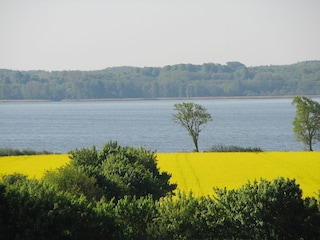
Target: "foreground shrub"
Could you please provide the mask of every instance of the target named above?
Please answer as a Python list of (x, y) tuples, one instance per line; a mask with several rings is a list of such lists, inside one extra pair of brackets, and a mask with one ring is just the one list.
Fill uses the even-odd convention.
[(95, 177), (89, 175), (83, 167), (79, 166), (74, 166), (66, 165), (56, 170), (48, 171), (45, 174), (42, 178), (42, 181), (46, 183), (51, 186), (55, 186), (59, 191), (67, 192), (77, 197), (85, 195), (89, 201), (98, 200), (103, 196), (103, 192), (97, 184), (97, 181)]
[(259, 182), (249, 183), (236, 190), (219, 189), (215, 189), (215, 194), (213, 198), (209, 197), (196, 198), (191, 195), (179, 194), (174, 198), (165, 197), (159, 201), (158, 210), (158, 216), (155, 220), (154, 226), (158, 235), (157, 239), (240, 239), (244, 240), (251, 239), (320, 239), (320, 217), (319, 204), (315, 198), (301, 199), (302, 191), (293, 179), (278, 178), (271, 182), (263, 179)]
[(158, 212), (159, 216), (155, 221), (154, 230), (157, 234), (157, 239), (206, 239), (206, 237), (211, 236), (215, 234), (206, 224), (205, 220), (205, 216), (208, 212), (205, 211), (209, 209), (202, 208), (201, 206), (203, 202), (199, 199), (193, 197), (191, 193), (188, 195), (178, 193), (177, 197), (174, 198), (170, 197), (166, 197), (160, 200), (158, 207)]
[(55, 188), (49, 186), (41, 183), (33, 179), (29, 179), (24, 181), (18, 181), (12, 184), (6, 185), (1, 185), (1, 187), (5, 186), (5, 190), (1, 193), (2, 205), (1, 216), (6, 216), (1, 220), (3, 232), (0, 232), (0, 239), (90, 239), (94, 229), (93, 213), (92, 209), (84, 197), (76, 198), (67, 193), (61, 192), (57, 192)]
[(263, 150), (261, 148), (257, 147), (241, 147), (232, 145), (228, 146), (222, 145), (215, 145), (211, 147), (205, 152), (263, 152)]
[(126, 196), (118, 201), (114, 209), (114, 212), (117, 225), (121, 230), (118, 235), (118, 239), (142, 239), (146, 240), (150, 239), (159, 239), (159, 236), (153, 234), (153, 231), (155, 223), (155, 219), (158, 217), (156, 205), (156, 201), (155, 201), (151, 195), (148, 196), (137, 198), (136, 197)]
[(103, 197), (98, 201), (89, 202), (84, 195), (76, 196), (64, 191), (60, 191), (55, 187), (34, 179), (27, 179), (22, 175), (6, 175), (0, 184), (0, 239), (102, 239), (131, 239), (156, 239), (160, 240), (193, 239), (203, 240), (234, 239), (240, 240), (255, 239), (270, 239), (274, 240), (287, 239), (307, 239), (316, 240), (320, 239), (320, 209), (319, 202), (314, 198), (301, 199), (302, 191), (293, 179), (278, 178), (271, 182), (263, 179), (258, 182), (248, 183), (238, 189), (229, 190), (225, 188), (215, 189), (213, 198), (209, 196), (197, 198), (183, 193), (173, 196), (165, 196), (156, 201), (151, 195), (139, 197), (131, 196), (125, 196), (117, 200), (115, 198), (108, 200)]
[(236, 190), (216, 189), (215, 192), (217, 196), (216, 199), (219, 206), (223, 211), (223, 218), (227, 225), (233, 226), (230, 230), (228, 238), (235, 237), (238, 239), (299, 239), (304, 236), (303, 226), (305, 218), (305, 209), (303, 203), (301, 190), (294, 180), (279, 178), (271, 182), (262, 179), (260, 182), (249, 183)]
[(11, 185), (16, 183), (20, 181), (23, 182), (27, 180), (27, 176), (19, 173), (13, 173), (15, 174), (11, 174), (2, 176), (2, 179), (1, 179), (3, 183), (7, 185)]
[(158, 168), (155, 153), (142, 148), (134, 148), (129, 146), (125, 147), (120, 146), (115, 142), (109, 141), (99, 152), (95, 147), (89, 148), (77, 149), (71, 152), (71, 156), (70, 167), (80, 168), (90, 176), (96, 178), (97, 187), (103, 191), (106, 198), (110, 199), (114, 198), (119, 199), (127, 195), (139, 197), (151, 195), (155, 199), (159, 199), (167, 194), (171, 194), (176, 187), (176, 184), (169, 183), (171, 175), (166, 172), (160, 172)]

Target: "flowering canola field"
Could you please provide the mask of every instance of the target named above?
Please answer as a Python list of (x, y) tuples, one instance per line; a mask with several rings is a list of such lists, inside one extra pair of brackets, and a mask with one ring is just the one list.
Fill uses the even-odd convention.
[[(195, 196), (213, 195), (213, 187), (232, 189), (240, 187), (249, 181), (259, 180), (261, 178), (272, 180), (278, 177), (282, 177), (295, 178), (303, 191), (303, 197), (312, 196), (317, 197), (320, 189), (320, 152), (263, 152), (259, 153), (157, 153), (158, 165), (160, 171), (165, 171), (172, 174), (171, 183), (177, 183), (179, 191), (187, 192), (192, 191)], [(0, 157), (0, 175), (8, 174), (16, 172), (22, 173), (35, 178), (41, 178), (46, 170), (55, 169), (69, 162), (69, 155), (65, 154), (58, 154), (56, 155), (14, 156), (6, 157)]]
[(297, 183), (303, 191), (303, 197), (312, 196), (317, 197), (320, 189), (320, 152), (263, 152), (259, 153), (158, 153), (158, 166), (162, 171), (166, 171), (172, 174), (171, 182), (177, 183), (180, 190), (189, 192), (191, 190), (196, 196), (213, 195), (213, 187), (232, 189), (238, 188), (250, 181), (259, 180), (263, 178), (271, 181), (278, 177), (295, 178)]
[(48, 155), (37, 155), (15, 156), (10, 156), (0, 157), (0, 175), (15, 173), (21, 173), (26, 175), (30, 177), (39, 179), (44, 175), (45, 171), (50, 170), (56, 169), (60, 167), (69, 162), (69, 155), (65, 154), (50, 154)]

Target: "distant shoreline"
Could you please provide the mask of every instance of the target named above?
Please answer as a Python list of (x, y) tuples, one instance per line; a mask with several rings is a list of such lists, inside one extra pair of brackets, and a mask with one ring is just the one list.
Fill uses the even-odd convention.
[[(226, 96), (204, 97), (175, 97), (153, 98), (113, 98), (81, 99), (64, 99), (59, 101), (55, 101), (46, 99), (1, 99), (0, 102), (80, 102), (111, 101), (144, 101), (173, 100), (200, 100), (221, 99), (288, 99), (293, 98), (298, 95), (287, 95), (283, 96)], [(306, 97), (311, 98), (319, 98), (320, 96), (320, 95), (305, 95)]]

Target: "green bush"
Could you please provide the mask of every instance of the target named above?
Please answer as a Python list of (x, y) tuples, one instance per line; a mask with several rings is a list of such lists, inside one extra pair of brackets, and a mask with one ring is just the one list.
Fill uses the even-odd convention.
[(302, 199), (302, 191), (294, 179), (278, 178), (271, 182), (263, 179), (258, 182), (248, 183), (238, 189), (228, 190), (224, 188), (215, 190), (214, 196), (198, 197), (178, 193), (176, 197), (168, 196), (155, 200), (151, 195), (139, 197), (131, 196), (125, 196), (119, 200), (102, 198), (96, 202), (89, 202), (84, 195), (76, 196), (34, 179), (26, 179), (22, 176), (15, 175), (0, 183), (0, 239), (131, 239), (156, 239), (160, 240), (183, 239), (205, 240), (232, 239), (242, 240), (247, 239), (320, 239), (320, 204), (315, 198)]
[(36, 155), (47, 154), (51, 154), (53, 153), (45, 150), (41, 151), (37, 151), (29, 149), (24, 149), (22, 150), (16, 149), (5, 147), (1, 148), (0, 149), (0, 156), (11, 156), (28, 155)]
[[(68, 169), (64, 168), (57, 170), (64, 173), (51, 174), (50, 181), (60, 185), (58, 189), (63, 189), (67, 186), (72, 186), (78, 188), (73, 192), (82, 193), (88, 197), (89, 195), (84, 190), (84, 185), (88, 191), (88, 186), (101, 190), (103, 196), (109, 200), (113, 198), (120, 199), (127, 195), (139, 197), (152, 195), (154, 199), (157, 199), (171, 193), (177, 186), (169, 182), (171, 175), (166, 172), (160, 172), (157, 166), (156, 157), (154, 153), (141, 147), (135, 148), (128, 146), (125, 147), (119, 146), (117, 142), (110, 141), (101, 148), (101, 150), (97, 150), (95, 146), (88, 148), (76, 149), (71, 152), (71, 160)], [(100, 198), (100, 191), (95, 191), (99, 193), (96, 197), (91, 194), (90, 198), (94, 198), (98, 200)], [(82, 180), (85, 174), (90, 182)], [(75, 184), (70, 181), (78, 180), (78, 183)], [(71, 170), (75, 168), (78, 170)], [(58, 176), (60, 180), (56, 179)], [(66, 181), (68, 184), (64, 185)]]
[(263, 152), (263, 150), (261, 148), (257, 147), (245, 147), (235, 146), (233, 145), (227, 146), (220, 144), (219, 145), (215, 145), (209, 148), (206, 152)]
[(1, 204), (0, 209), (1, 213), (0, 222), (0, 239), (90, 239), (95, 233), (96, 228), (94, 218), (94, 212), (91, 206), (84, 196), (77, 198), (65, 192), (58, 192), (55, 188), (40, 182), (34, 179), (27, 179), (11, 183), (0, 184), (0, 191)]

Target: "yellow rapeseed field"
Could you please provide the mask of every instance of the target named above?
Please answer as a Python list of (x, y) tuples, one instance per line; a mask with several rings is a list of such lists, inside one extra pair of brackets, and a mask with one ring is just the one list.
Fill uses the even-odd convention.
[(56, 169), (69, 162), (69, 155), (65, 154), (52, 154), (48, 155), (34, 155), (18, 156), (0, 157), (0, 175), (15, 173), (21, 173), (26, 175), (32, 178), (37, 178), (37, 179), (41, 178), (44, 174), (46, 170)]
[(260, 153), (180, 153), (176, 154), (166, 153), (161, 153), (157, 154), (159, 160), (158, 163), (160, 170), (172, 173), (171, 182), (178, 184), (178, 188), (182, 191), (188, 191), (192, 190), (195, 196), (213, 195), (213, 187), (232, 189), (238, 188), (249, 181), (259, 180), (263, 178), (271, 181), (278, 177), (282, 177), (295, 178), (297, 183), (303, 191), (303, 197), (312, 196), (317, 197), (320, 189), (320, 152), (264, 152)]
[[(195, 196), (213, 195), (213, 187), (227, 187), (227, 189), (237, 188), (243, 185), (249, 181), (259, 180), (261, 178), (272, 180), (278, 177), (282, 177), (295, 178), (303, 191), (303, 197), (312, 196), (317, 197), (320, 189), (320, 152), (264, 152), (260, 153), (157, 153), (158, 165), (161, 171), (165, 171), (172, 174), (171, 183), (178, 183), (178, 190), (186, 192), (192, 191)], [(69, 155), (65, 154), (59, 155), (46, 155), (22, 156), (0, 157), (0, 175), (17, 172), (25, 174), (31, 177), (40, 178), (44, 174), (46, 170), (55, 169), (69, 162)]]

